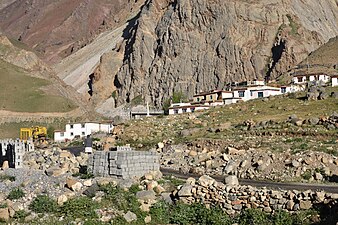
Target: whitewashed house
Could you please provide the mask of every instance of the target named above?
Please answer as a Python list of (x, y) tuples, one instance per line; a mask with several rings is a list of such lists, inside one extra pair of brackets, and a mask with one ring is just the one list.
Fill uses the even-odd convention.
[(308, 74), (294, 75), (292, 79), (293, 83), (296, 84), (304, 84), (308, 82), (320, 82), (324, 83), (324, 84), (329, 82), (330, 80), (330, 76), (326, 74), (320, 73), (311, 73), (313, 74)]
[(59, 142), (63, 142), (65, 141), (74, 139), (75, 137), (79, 137), (81, 138), (96, 132), (100, 132), (109, 133), (113, 130), (113, 125), (111, 124), (96, 123), (90, 122), (86, 122), (88, 123), (83, 123), (67, 124), (66, 127), (65, 131), (55, 131), (54, 134), (54, 141)]
[(179, 114), (192, 112), (200, 110), (209, 109), (210, 106), (208, 105), (193, 104), (189, 103), (174, 103), (176, 104), (172, 104), (169, 108), (169, 115)]
[(280, 88), (268, 86), (263, 85), (265, 86), (253, 86), (249, 87), (235, 88), (233, 91), (233, 97), (235, 98), (239, 98), (244, 101), (247, 101), (253, 99), (262, 98), (271, 96), (275, 95), (279, 95), (282, 94), (282, 89)]
[(331, 76), (331, 83), (332, 87), (338, 86), (338, 75), (335, 75)]
[(247, 81), (231, 85), (231, 89), (227, 91), (223, 90), (213, 90), (206, 92), (202, 92), (193, 96), (193, 99), (188, 103), (182, 103), (172, 104), (169, 109), (169, 114), (179, 114), (183, 113), (192, 112), (199, 110), (207, 109), (214, 106), (218, 106), (231, 104), (236, 103), (239, 101), (246, 101), (259, 98), (263, 98), (276, 95), (280, 95), (286, 93), (300, 91), (303, 85), (295, 85), (278, 87), (270, 86), (265, 85), (264, 81), (256, 80), (254, 81)]

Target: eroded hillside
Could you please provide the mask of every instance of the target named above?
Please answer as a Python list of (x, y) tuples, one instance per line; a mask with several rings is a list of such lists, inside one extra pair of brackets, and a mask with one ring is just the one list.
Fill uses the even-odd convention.
[(336, 1), (301, 1), (297, 0), (269, 1), (234, 1), (209, 1), (187, 0), (185, 1), (149, 1), (143, 9), (135, 26), (130, 32), (132, 37), (126, 43), (124, 63), (116, 77), (115, 84), (119, 93), (115, 99), (118, 105), (128, 102), (139, 95), (158, 106), (175, 91), (181, 91), (190, 97), (197, 92), (217, 88), (223, 88), (225, 84), (231, 81), (259, 78), (266, 78), (273, 79), (301, 61), (311, 52), (338, 34), (338, 13)]
[(116, 0), (112, 1), (106, 0), (97, 1), (91, 0), (60, 0), (56, 1), (52, 0), (22, 1), (17, 0), (15, 1), (5, 1), (0, 8), (0, 28), (6, 35), (21, 41), (25, 43), (43, 55), (44, 60), (48, 62), (55, 62), (75, 52), (90, 42), (97, 35), (108, 28), (114, 27), (122, 21), (129, 11), (132, 11), (134, 6), (139, 1), (129, 1)]

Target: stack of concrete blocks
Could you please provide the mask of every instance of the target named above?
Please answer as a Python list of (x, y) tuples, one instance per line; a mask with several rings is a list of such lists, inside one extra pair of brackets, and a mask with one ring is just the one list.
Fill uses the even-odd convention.
[(127, 151), (112, 151), (106, 152), (98, 151), (93, 154), (89, 159), (88, 164), (88, 171), (92, 173), (97, 176), (101, 176), (116, 177), (126, 179), (136, 177), (142, 177), (147, 173), (151, 171), (159, 171), (160, 169), (159, 157), (157, 153), (153, 152), (137, 151), (128, 149)]
[(23, 158), (25, 153), (28, 152), (34, 151), (34, 145), (33, 141), (29, 140), (25, 141), (22, 141), (18, 139), (14, 140), (10, 139), (6, 139), (4, 140), (0, 140), (0, 143), (2, 147), (2, 152), (3, 156), (5, 156), (8, 149), (7, 150), (8, 145), (12, 145), (11, 146), (14, 151), (14, 164), (15, 168), (22, 168), (23, 166)]

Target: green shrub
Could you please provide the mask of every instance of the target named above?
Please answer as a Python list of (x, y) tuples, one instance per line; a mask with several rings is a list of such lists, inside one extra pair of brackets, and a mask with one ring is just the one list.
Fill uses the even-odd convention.
[(125, 212), (130, 211), (136, 214), (138, 218), (137, 222), (138, 221), (143, 221), (146, 215), (146, 213), (140, 210), (140, 204), (137, 199), (135, 194), (139, 187), (133, 186), (128, 190), (130, 191), (125, 191), (120, 188), (116, 187), (114, 187), (111, 185), (107, 185), (102, 187), (101, 186), (101, 190), (105, 192), (104, 201), (105, 202), (107, 207), (113, 207), (117, 209)]
[(13, 182), (17, 179), (13, 176), (5, 175), (0, 175), (0, 181), (5, 181), (7, 180)]
[(26, 218), (29, 214), (29, 213), (24, 210), (18, 210), (20, 211), (16, 211), (13, 217), (14, 219), (18, 220), (22, 220)]
[(0, 203), (0, 208), (7, 208), (8, 207), (7, 203)]
[(238, 218), (238, 221), (240, 225), (270, 225), (271, 223), (271, 221), (269, 219), (268, 214), (265, 213), (260, 210), (256, 209), (247, 209), (242, 212)]
[(57, 211), (58, 210), (58, 206), (55, 200), (46, 195), (38, 195), (32, 202), (28, 208), (37, 213), (52, 213)]
[(312, 173), (311, 170), (307, 169), (309, 170), (307, 170), (301, 175), (304, 180), (308, 180), (312, 177)]
[(71, 199), (64, 203), (64, 205), (62, 206), (60, 211), (63, 215), (74, 218), (85, 218), (92, 219), (97, 218), (97, 215), (95, 211), (98, 207), (97, 203), (96, 203), (89, 198), (87, 197), (80, 197), (72, 199)]
[(281, 211), (276, 211), (274, 215), (272, 216), (272, 220), (274, 225), (293, 225), (293, 219), (291, 214), (285, 211), (279, 210)]
[(8, 196), (6, 197), (11, 200), (19, 199), (25, 196), (25, 194), (21, 188), (18, 188), (11, 190)]
[(151, 217), (154, 224), (168, 224), (170, 223), (169, 216), (170, 212), (170, 208), (169, 204), (163, 201), (159, 201), (151, 207), (150, 212)]

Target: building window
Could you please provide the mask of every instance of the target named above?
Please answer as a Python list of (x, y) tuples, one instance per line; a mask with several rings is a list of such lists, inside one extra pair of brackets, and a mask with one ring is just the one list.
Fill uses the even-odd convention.
[(20, 156), (18, 156), (18, 159), (20, 159)]
[(251, 91), (250, 92), (250, 96), (253, 96), (253, 93), (255, 92)]
[(71, 131), (70, 136), (74, 136), (74, 133), (72, 132)]
[(85, 124), (81, 124), (81, 128), (85, 128)]
[(301, 77), (299, 77), (297, 78), (299, 83), (301, 83), (303, 80), (303, 78)]
[(178, 114), (178, 109), (174, 109), (174, 114)]
[(197, 98), (197, 102), (201, 101), (200, 100), (200, 98)]
[(85, 135), (85, 132), (82, 132), (82, 135)]
[(191, 108), (191, 112), (194, 112), (195, 110), (195, 108)]
[(239, 96), (240, 97), (244, 97), (244, 93), (246, 93), (244, 91), (240, 91), (238, 92)]
[(70, 125), (70, 129), (73, 129), (74, 127), (74, 125)]
[(60, 137), (64, 137), (64, 132), (61, 132), (60, 135)]
[(184, 114), (185, 113), (187, 112), (187, 109), (184, 109), (182, 110)]
[(210, 97), (210, 100), (214, 99), (213, 98), (212, 94)]
[(263, 92), (258, 92), (258, 98), (263, 98), (264, 97)]
[(281, 93), (284, 93), (282, 94), (286, 93), (286, 87), (281, 87)]

